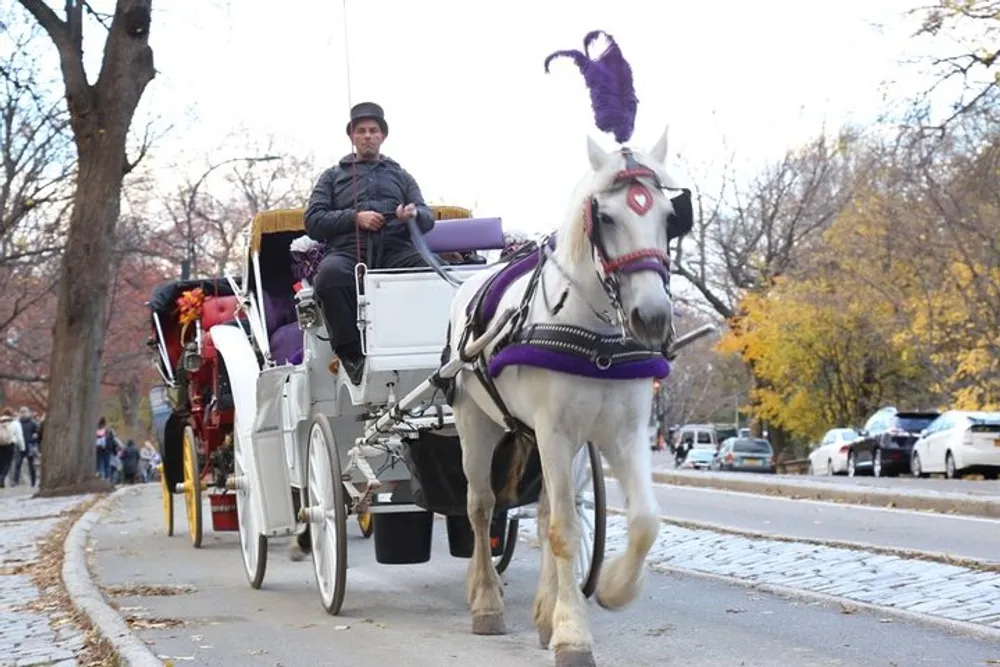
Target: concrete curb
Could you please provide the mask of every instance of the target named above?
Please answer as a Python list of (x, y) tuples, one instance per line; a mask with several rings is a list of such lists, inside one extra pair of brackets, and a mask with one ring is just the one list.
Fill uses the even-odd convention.
[[(810, 601), (865, 611), (870, 613), (933, 626), (988, 641), (1000, 643), (1000, 630), (985, 625), (887, 606), (859, 601), (846, 597), (837, 596), (794, 587), (755, 581), (731, 575), (713, 573), (666, 564), (644, 562), (643, 567), (654, 571), (722, 583), (791, 599)], [(532, 535), (525, 539), (523, 533), (518, 536), (537, 550), (537, 539)], [(619, 510), (608, 509), (610, 513), (625, 514)]]
[(656, 564), (647, 566), (652, 570), (738, 586), (791, 599), (807, 600), (861, 610), (885, 617), (893, 617), (903, 620), (940, 627), (950, 631), (988, 641), (1000, 643), (1000, 630), (987, 626), (871, 603), (867, 603), (817, 592), (774, 584), (761, 583), (728, 575), (704, 572), (667, 565)]
[(133, 667), (163, 667), (163, 663), (129, 628), (118, 612), (109, 605), (93, 580), (87, 562), (86, 549), (92, 527), (101, 519), (101, 511), (133, 487), (124, 486), (97, 503), (73, 525), (64, 543), (64, 561), (62, 571), (62, 579), (72, 603), (86, 615), (100, 635), (107, 639), (119, 656), (121, 664)]
[[(652, 476), (655, 483), (715, 489), (787, 498), (828, 501), (871, 506), (922, 511), (932, 511), (990, 518), (1000, 518), (1000, 496), (992, 496), (925, 490), (871, 488), (859, 486), (843, 486), (811, 481), (795, 481), (784, 479), (773, 479), (770, 475), (750, 478), (733, 474), (701, 473), (689, 475), (676, 472), (659, 470), (653, 471)], [(605, 466), (605, 477), (613, 477), (611, 469)]]
[[(678, 519), (665, 515), (660, 515), (660, 521), (669, 525), (692, 530), (708, 531), (725, 535), (778, 542), (804, 544), (857, 551), (917, 560), (921, 560), (988, 572), (1000, 572), (1000, 561), (978, 560), (974, 558), (953, 556), (945, 552), (938, 552), (912, 548), (892, 547), (872, 543), (826, 538), (798, 537), (780, 533), (760, 531), (738, 528), (722, 524), (702, 521)], [(606, 510), (608, 514), (627, 516), (625, 509), (608, 506)]]

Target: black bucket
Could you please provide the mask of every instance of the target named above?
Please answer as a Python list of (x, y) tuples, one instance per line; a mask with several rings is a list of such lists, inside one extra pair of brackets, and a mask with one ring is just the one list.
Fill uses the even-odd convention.
[[(463, 515), (446, 516), (446, 523), (449, 545), (449, 550), (452, 556), (458, 558), (471, 558), (473, 553), (473, 532), (467, 516)], [(491, 555), (495, 557), (501, 556), (504, 552), (507, 529), (506, 511), (496, 515), (490, 526)]]
[(383, 564), (416, 564), (428, 562), (431, 555), (434, 514), (426, 511), (407, 512), (373, 513), (375, 552), (377, 562)]

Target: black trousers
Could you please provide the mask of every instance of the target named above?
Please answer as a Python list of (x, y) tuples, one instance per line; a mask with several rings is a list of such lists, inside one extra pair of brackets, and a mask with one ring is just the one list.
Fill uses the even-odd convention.
[(6, 479), (10, 470), (12, 459), (13, 459), (15, 446), (13, 444), (9, 445), (0, 445), (0, 487), (6, 486)]
[[(314, 279), (315, 291), (324, 314), (333, 349), (339, 353), (360, 354), (360, 333), (357, 327), (357, 300), (354, 271), (357, 260), (355, 251), (347, 249), (334, 249), (322, 259)], [(416, 249), (411, 247), (390, 248), (382, 249), (377, 265), (367, 264), (370, 269), (427, 267), (428, 265)]]

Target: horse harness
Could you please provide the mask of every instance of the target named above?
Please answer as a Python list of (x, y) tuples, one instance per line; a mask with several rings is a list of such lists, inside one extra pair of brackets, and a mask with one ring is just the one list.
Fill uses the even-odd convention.
[[(555, 239), (551, 234), (540, 243), (528, 245), (510, 256), (508, 266), (491, 276), (477, 292), (468, 307), (468, 319), (457, 349), (465, 362), (472, 364), (472, 370), (503, 416), (510, 437), (533, 433), (529, 427), (512, 415), (499, 393), (494, 380), (504, 365), (492, 363), (485, 350), (475, 357), (465, 358), (463, 351), (471, 337), (482, 335), (494, 315), (499, 299), (494, 288), (504, 289), (530, 270), (531, 275), (508, 332), (500, 338), (490, 353), (494, 362), (499, 361), (513, 346), (567, 358), (567, 362), (589, 377), (599, 377), (622, 365), (642, 366), (647, 370), (637, 377), (657, 377), (647, 371), (651, 366), (641, 363), (666, 365), (665, 354), (669, 341), (660, 349), (651, 348), (626, 335), (620, 295), (620, 275), (643, 271), (653, 271), (661, 275), (669, 291), (669, 255), (656, 248), (642, 249), (612, 259), (607, 251), (600, 224), (607, 216), (601, 212), (596, 197), (592, 197), (585, 203), (584, 214), (585, 231), (599, 268), (598, 278), (622, 326), (621, 334), (599, 334), (580, 326), (564, 324), (527, 323), (529, 308), (542, 281), (542, 272), (546, 261), (552, 261), (560, 272), (566, 274), (552, 256)], [(626, 166), (615, 175), (612, 187), (627, 186), (626, 204), (641, 217), (652, 208), (653, 194), (640, 179), (649, 177), (660, 190), (664, 188), (654, 170), (639, 164), (630, 150), (622, 148)], [(663, 221), (668, 227), (668, 240), (684, 235), (691, 227), (691, 221), (683, 219), (685, 212), (690, 216), (689, 190), (672, 200), (680, 205)], [(455, 381), (434, 375), (431, 381), (444, 392), (448, 403), (453, 404)], [(550, 305), (543, 289), (542, 296), (549, 313), (555, 315), (563, 308), (573, 282), (562, 291), (555, 305)], [(450, 358), (451, 323), (442, 355), (442, 367)], [(614, 323), (609, 314), (589, 307), (605, 323)], [(543, 362), (531, 364), (546, 367)]]

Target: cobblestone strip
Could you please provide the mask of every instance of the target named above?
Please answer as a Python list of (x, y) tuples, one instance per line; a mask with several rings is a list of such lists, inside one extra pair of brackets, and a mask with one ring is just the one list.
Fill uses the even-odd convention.
[[(1000, 574), (927, 561), (826, 546), (738, 536), (663, 524), (646, 562), (653, 568), (663, 565), (819, 593), (1000, 629)], [(605, 562), (616, 553), (624, 550), (627, 543), (625, 516), (608, 514)], [(520, 536), (536, 542), (536, 521), (521, 519)]]
[(38, 560), (38, 547), (58, 523), (57, 515), (78, 505), (85, 497), (74, 497), (32, 500), (24, 493), (13, 489), (0, 491), (0, 549), (0, 667), (26, 667), (48, 665), (67, 667), (79, 665), (74, 655), (84, 646), (84, 635), (64, 611), (45, 603), (45, 592), (37, 589), (26, 570)]

